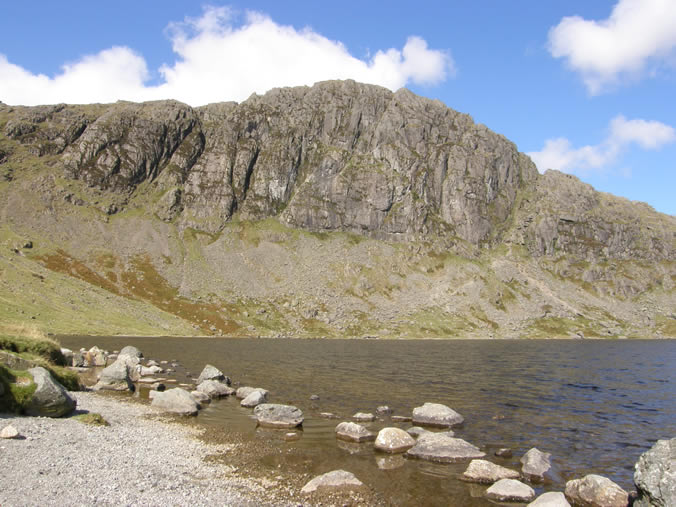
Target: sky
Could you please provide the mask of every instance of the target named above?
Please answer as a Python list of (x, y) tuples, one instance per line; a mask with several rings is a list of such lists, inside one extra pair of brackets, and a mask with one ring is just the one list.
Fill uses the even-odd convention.
[(676, 0), (472, 0), (401, 2), (242, 1), (201, 3), (190, 0), (119, 0), (115, 2), (28, 0), (4, 3), (0, 20), (0, 101), (12, 105), (24, 105), (177, 99), (193, 106), (222, 101), (240, 101), (274, 87), (308, 85), (327, 79), (352, 79), (396, 89), (406, 87), (420, 95), (439, 100), (510, 139), (535, 162), (541, 172), (551, 168), (574, 174), (598, 190), (651, 204), (658, 211), (676, 216)]

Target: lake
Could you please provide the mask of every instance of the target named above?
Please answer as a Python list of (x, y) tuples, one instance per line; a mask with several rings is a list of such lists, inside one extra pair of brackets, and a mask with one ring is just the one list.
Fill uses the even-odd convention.
[[(351, 446), (336, 442), (334, 427), (357, 411), (374, 412), (378, 405), (389, 405), (397, 415), (410, 415), (413, 408), (427, 402), (445, 403), (464, 416), (465, 423), (455, 434), (481, 448), (492, 462), (520, 470), (519, 458), (532, 447), (551, 453), (554, 466), (552, 480), (535, 491), (563, 490), (566, 481), (592, 472), (608, 477), (630, 492), (633, 488), (633, 464), (657, 439), (676, 437), (676, 340), (599, 341), (589, 340), (508, 341), (451, 340), (447, 341), (417, 340), (398, 341), (184, 338), (59, 337), (63, 346), (78, 349), (95, 345), (112, 351), (130, 343), (140, 348), (148, 359), (179, 360), (178, 379), (196, 377), (207, 363), (215, 365), (240, 384), (268, 388), (270, 402), (295, 404), (306, 414), (301, 439), (285, 443), (282, 431), (257, 431), (250, 410), (242, 409), (235, 398), (212, 402), (196, 419), (213, 430), (237, 432), (252, 440), (261, 439), (274, 442), (286, 453), (271, 453), (260, 460), (262, 467), (288, 466), (314, 475), (338, 468), (350, 470), (392, 505), (491, 505), (480, 497), (486, 487), (457, 481), (468, 463), (444, 465), (391, 457), (373, 451), (371, 443)], [(411, 427), (410, 423), (375, 422), (366, 426), (375, 431), (386, 426)], [(508, 459), (493, 457), (495, 449), (511, 447), (515, 457)], [(319, 416), (319, 412), (333, 412), (341, 418), (333, 421)], [(310, 401), (311, 394), (320, 396), (319, 401)]]

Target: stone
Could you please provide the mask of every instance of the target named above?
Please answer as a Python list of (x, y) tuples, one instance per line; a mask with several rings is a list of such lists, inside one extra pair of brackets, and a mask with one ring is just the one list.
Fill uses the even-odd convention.
[(565, 487), (565, 496), (572, 504), (581, 507), (627, 507), (629, 499), (628, 493), (621, 488), (615, 483), (609, 479), (595, 474), (589, 474), (582, 478), (568, 481)]
[(352, 419), (359, 422), (371, 422), (375, 420), (375, 416), (374, 415), (370, 413), (366, 413), (358, 412), (358, 413), (353, 414)]
[(302, 411), (295, 406), (278, 404), (272, 404), (266, 403), (255, 406), (254, 415), (257, 419), (259, 425), (263, 427), (280, 428), (293, 428), (302, 425), (304, 419)]
[(413, 426), (407, 430), (407, 433), (412, 436), (412, 437), (417, 438), (421, 435), (429, 433), (433, 433), (432, 432), (428, 430), (418, 426)]
[(53, 379), (49, 371), (41, 367), (35, 367), (27, 370), (33, 378), (36, 385), (36, 389), (26, 406), (25, 411), (27, 415), (35, 416), (58, 417), (71, 413), (76, 408), (76, 401), (71, 397), (63, 386)]
[(546, 492), (536, 498), (533, 502), (529, 503), (527, 507), (571, 507), (564, 494), (560, 492)]
[(375, 442), (374, 447), (378, 450), (389, 453), (401, 453), (405, 452), (416, 444), (416, 440), (405, 431), (399, 428), (391, 427), (380, 429)]
[(365, 488), (364, 484), (352, 473), (342, 470), (335, 470), (316, 477), (307, 483), (301, 490), (301, 494), (308, 494), (317, 492), (330, 493), (360, 490)]
[(414, 446), (406, 452), (406, 456), (408, 457), (443, 463), (447, 463), (470, 459), (482, 458), (486, 455), (475, 446), (461, 439), (438, 433), (434, 433), (430, 433), (419, 436)]
[(151, 359), (147, 362), (147, 366), (150, 367), (155, 366), (159, 366), (159, 363), (156, 361)]
[(211, 397), (212, 399), (217, 398), (225, 397), (233, 394), (235, 390), (224, 383), (214, 380), (204, 380), (197, 386), (196, 390), (204, 393)]
[(85, 354), (79, 351), (77, 352), (73, 352), (72, 358), (71, 360), (71, 364), (73, 367), (80, 368), (85, 366)]
[(252, 408), (267, 402), (268, 398), (268, 392), (263, 389), (256, 389), (240, 402), (240, 406), (248, 408)]
[(224, 375), (219, 369), (212, 365), (207, 364), (202, 371), (198, 377), (197, 384), (201, 384), (203, 382), (207, 380), (212, 380), (222, 382), (229, 386), (231, 382), (230, 378)]
[(97, 347), (98, 346), (94, 346), (86, 352), (85, 351), (84, 358), (84, 366), (97, 367), (106, 366), (107, 360), (105, 352)]
[(64, 363), (62, 364), (69, 365), (73, 366), (73, 351), (67, 348), (61, 348), (60, 350), (62, 355), (64, 359)]
[(336, 419), (339, 417), (335, 414), (330, 412), (321, 412), (320, 414), (319, 412), (319, 417), (327, 419)]
[(535, 498), (535, 492), (531, 487), (515, 479), (501, 479), (487, 489), (485, 496), (492, 500), (503, 502), (528, 502)]
[(252, 387), (248, 386), (244, 386), (237, 388), (235, 395), (237, 399), (242, 399), (246, 398), (249, 394), (259, 388)]
[(154, 390), (162, 392), (166, 390), (166, 385), (161, 382), (154, 382), (154, 383), (150, 385), (150, 388)]
[(319, 401), (321, 396), (314, 394), (310, 396), (310, 400), (313, 401)]
[(491, 484), (502, 479), (517, 479), (521, 476), (519, 472), (505, 467), (500, 466), (485, 460), (477, 459), (471, 461), (468, 467), (462, 475), (462, 479), (466, 481), (487, 484)]
[(173, 388), (162, 392), (156, 391), (152, 401), (151, 405), (164, 411), (181, 415), (197, 415), (199, 411), (200, 406), (193, 396), (187, 391), (181, 388)]
[(391, 419), (393, 422), (410, 422), (412, 419), (412, 417), (408, 416), (393, 415), (392, 414)]
[(423, 407), (417, 407), (413, 410), (412, 419), (413, 424), (418, 425), (440, 427), (450, 427), (462, 424), (464, 422), (464, 418), (454, 410), (442, 404), (432, 403), (424, 403)]
[(284, 438), (285, 441), (294, 441), (300, 439), (301, 435), (300, 433), (296, 432), (287, 432), (289, 433), (285, 433)]
[(405, 465), (405, 461), (404, 457), (400, 454), (393, 454), (389, 455), (376, 455), (376, 464), (380, 470), (393, 470), (401, 467)]
[(392, 414), (393, 410), (388, 406), (384, 405), (376, 408), (376, 415), (380, 417), (384, 416), (388, 416)]
[(550, 458), (552, 454), (548, 453), (544, 453), (535, 448), (533, 448), (526, 452), (520, 460), (522, 464), (522, 474), (527, 480), (535, 482), (542, 482), (546, 473), (550, 470), (551, 466)]
[(651, 449), (642, 454), (635, 465), (634, 482), (638, 492), (638, 496), (634, 503), (634, 507), (645, 507), (652, 506), (661, 507), (676, 506), (676, 438), (658, 440)]
[(191, 395), (195, 398), (198, 403), (203, 404), (207, 404), (211, 402), (211, 399), (209, 395), (205, 393), (200, 391), (195, 390), (190, 392)]
[(15, 439), (20, 438), (20, 434), (18, 430), (13, 426), (9, 425), (5, 427), (0, 431), (0, 438), (5, 439)]
[(503, 458), (510, 458), (514, 455), (513, 454), (512, 450), (509, 448), (502, 448), (495, 451), (495, 456)]
[(129, 345), (122, 348), (118, 354), (118, 358), (122, 356), (126, 356), (131, 358), (138, 364), (143, 357), (142, 352), (138, 348), (134, 346)]
[(362, 442), (375, 440), (376, 434), (368, 430), (362, 425), (351, 422), (342, 422), (336, 426), (335, 430), (337, 439), (352, 442)]
[(92, 389), (97, 390), (134, 391), (135, 389), (132, 379), (136, 371), (136, 367), (134, 358), (127, 356), (121, 356), (113, 363), (102, 370), (99, 380)]
[(142, 366), (140, 370), (140, 375), (143, 376), (150, 376), (158, 374), (163, 372), (162, 368), (158, 366), (152, 366), (148, 367)]

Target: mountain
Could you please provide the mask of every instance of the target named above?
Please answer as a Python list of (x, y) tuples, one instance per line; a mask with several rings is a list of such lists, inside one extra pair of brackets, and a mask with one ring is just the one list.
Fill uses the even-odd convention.
[(250, 336), (502, 337), (676, 337), (676, 217), (657, 213), (649, 206), (598, 192), (574, 177), (552, 170), (540, 175), (531, 160), (507, 139), (437, 101), (419, 97), (404, 88), (396, 92), (351, 81), (329, 81), (306, 87), (276, 89), (238, 104), (230, 102), (192, 108), (176, 101), (27, 107), (0, 105), (0, 318), (7, 322), (28, 321), (55, 333), (120, 334), (220, 334)]

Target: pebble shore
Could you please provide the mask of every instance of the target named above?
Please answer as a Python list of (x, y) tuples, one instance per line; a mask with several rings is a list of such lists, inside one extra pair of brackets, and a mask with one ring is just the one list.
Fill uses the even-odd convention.
[(0, 490), (0, 506), (124, 505), (134, 506), (175, 505), (205, 506), (222, 505), (280, 505), (280, 499), (272, 497), (269, 491), (255, 480), (238, 476), (230, 466), (204, 461), (208, 455), (228, 453), (230, 446), (205, 444), (197, 439), (200, 429), (182, 424), (172, 424), (151, 406), (88, 392), (74, 392), (78, 412), (93, 412), (101, 414), (111, 425), (106, 427), (88, 425), (71, 418), (55, 419), (39, 417), (21, 417), (0, 413), (0, 428), (10, 424), (18, 429), (22, 439), (0, 441), (0, 473), (2, 478)]

